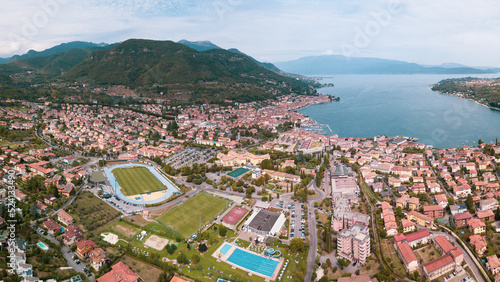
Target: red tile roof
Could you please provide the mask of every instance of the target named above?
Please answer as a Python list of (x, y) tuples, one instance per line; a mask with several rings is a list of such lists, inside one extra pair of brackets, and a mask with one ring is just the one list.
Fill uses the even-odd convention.
[(407, 234), (406, 237), (407, 242), (409, 242), (417, 240), (430, 235), (429, 231), (426, 229), (424, 229), (413, 233)]
[(405, 242), (398, 242), (400, 243), (396, 243), (396, 245), (400, 252), (406, 264), (408, 264), (414, 261), (417, 261), (417, 259), (410, 246)]
[(112, 266), (112, 270), (105, 274), (101, 277), (96, 280), (99, 282), (131, 282), (139, 280), (139, 276), (132, 271), (129, 267), (122, 262), (121, 261), (116, 264)]
[(428, 274), (434, 271), (451, 263), (455, 263), (453, 259), (450, 255), (445, 255), (443, 256), (438, 258), (423, 265), (423, 268), (425, 268)]
[(455, 248), (443, 235), (439, 235), (434, 238), (434, 239), (437, 244), (443, 249), (444, 253), (448, 253), (450, 251)]
[(455, 220), (459, 220), (468, 219), (472, 218), (472, 216), (469, 212), (465, 212), (463, 213), (459, 213), (455, 214)]

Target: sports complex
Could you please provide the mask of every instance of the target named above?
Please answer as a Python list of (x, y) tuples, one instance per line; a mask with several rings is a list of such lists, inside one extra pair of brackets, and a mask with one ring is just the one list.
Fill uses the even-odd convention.
[(141, 163), (123, 163), (106, 167), (103, 169), (108, 181), (108, 185), (112, 187), (114, 194), (120, 199), (124, 201), (139, 205), (154, 204), (164, 201), (172, 196), (180, 193), (180, 189), (166, 177), (163, 173), (153, 166)]

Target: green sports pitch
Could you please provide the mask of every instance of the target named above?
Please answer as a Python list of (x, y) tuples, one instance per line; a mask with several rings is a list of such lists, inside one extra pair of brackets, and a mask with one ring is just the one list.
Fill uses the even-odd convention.
[(230, 203), (227, 199), (220, 198), (206, 193), (200, 193), (192, 198), (156, 218), (157, 221), (171, 229), (185, 238), (195, 233), (200, 227), (200, 213), (201, 215), (201, 224), (204, 225), (212, 219)]
[(167, 189), (147, 168), (143, 167), (136, 167), (132, 168), (117, 168), (112, 171), (113, 174), (117, 180), (121, 191), (125, 196), (129, 196), (158, 191)]

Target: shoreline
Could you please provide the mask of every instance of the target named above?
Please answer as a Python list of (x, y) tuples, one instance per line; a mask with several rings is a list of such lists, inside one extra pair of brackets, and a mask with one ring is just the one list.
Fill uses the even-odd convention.
[(477, 104), (485, 107), (492, 110), (496, 111), (500, 111), (500, 108), (493, 107), (486, 104), (484, 104), (479, 101), (475, 100), (471, 98), (461, 97), (457, 95), (447, 93), (439, 91), (432, 90), (435, 92), (444, 95), (456, 97), (462, 99), (468, 100)]

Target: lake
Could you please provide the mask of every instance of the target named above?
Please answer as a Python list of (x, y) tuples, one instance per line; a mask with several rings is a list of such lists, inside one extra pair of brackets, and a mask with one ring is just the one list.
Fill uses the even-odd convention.
[(328, 124), (333, 132), (328, 134), (337, 134), (341, 137), (373, 137), (377, 135), (396, 136), (409, 136), (419, 138), (419, 142), (439, 148), (456, 147), (462, 145), (476, 145), (479, 138), (486, 142), (495, 141), (500, 135), (500, 111), (495, 111), (468, 100), (438, 93), (431, 90), (431, 85), (436, 83), (443, 79), (471, 76), (476, 77), (498, 77), (500, 74), (460, 75), (436, 75), (420, 74), (416, 75), (337, 75), (323, 78), (320, 83), (334, 83), (334, 87), (319, 88), (318, 93), (339, 96), (341, 101), (311, 106), (298, 111), (323, 124)]

